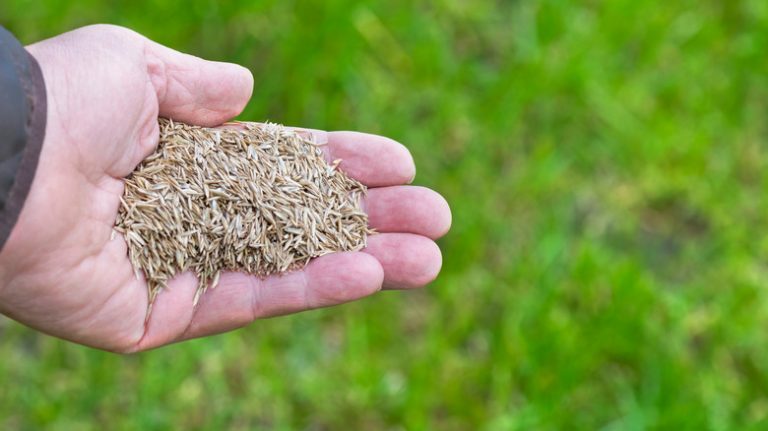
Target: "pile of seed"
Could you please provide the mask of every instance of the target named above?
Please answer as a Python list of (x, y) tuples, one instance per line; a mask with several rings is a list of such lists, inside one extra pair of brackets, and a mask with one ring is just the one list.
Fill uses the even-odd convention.
[(222, 270), (242, 271), (260, 276), (286, 272), (304, 266), (311, 258), (338, 251), (358, 250), (364, 247), (369, 233), (367, 215), (361, 210), (360, 201), (367, 188), (337, 169), (340, 160), (328, 165), (318, 144), (294, 131), (275, 124), (238, 123), (220, 128), (202, 128), (160, 119), (161, 138), (157, 150), (140, 164), (126, 180), (115, 229), (123, 234), (128, 246), (128, 254), (137, 276), (142, 272), (148, 282), (150, 302), (174, 275), (188, 269), (196, 273), (199, 282), (195, 303), (206, 289), (216, 287)]

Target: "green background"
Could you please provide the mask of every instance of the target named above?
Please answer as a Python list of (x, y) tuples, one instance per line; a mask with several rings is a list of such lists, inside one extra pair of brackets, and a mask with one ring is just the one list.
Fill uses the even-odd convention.
[(126, 357), (100, 352), (43, 336), (8, 320), (0, 321), (0, 429), (251, 429), (628, 430), (661, 429), (727, 430), (768, 429), (768, 198), (768, 59), (768, 1), (551, 0), (333, 1), (115, 1), (1, 0), (0, 21), (27, 43), (96, 21), (126, 25), (166, 45), (207, 58), (237, 62), (252, 69), (256, 82), (255, 95), (241, 118), (328, 129), (356, 129), (387, 135), (409, 146), (419, 167), (416, 183), (438, 189), (453, 206), (454, 228), (441, 242), (445, 265), (439, 279), (422, 291), (386, 292), (353, 304), (258, 322), (232, 333)]

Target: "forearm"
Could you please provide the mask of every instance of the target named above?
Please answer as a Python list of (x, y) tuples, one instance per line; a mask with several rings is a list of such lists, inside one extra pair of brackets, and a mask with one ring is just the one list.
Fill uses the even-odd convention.
[(8, 239), (22, 209), (34, 177), (45, 133), (46, 121), (46, 94), (44, 80), (38, 63), (9, 32), (0, 26), (0, 250)]

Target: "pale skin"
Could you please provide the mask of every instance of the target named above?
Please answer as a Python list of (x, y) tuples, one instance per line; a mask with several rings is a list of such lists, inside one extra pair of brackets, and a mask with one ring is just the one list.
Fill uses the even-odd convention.
[(158, 297), (147, 321), (147, 283), (135, 278), (122, 236), (112, 234), (125, 176), (158, 145), (158, 115), (202, 126), (217, 126), (242, 112), (255, 86), (249, 70), (233, 64), (210, 62), (171, 50), (124, 28), (101, 25), (82, 28), (27, 47), (41, 65), (46, 83), (48, 102), (46, 136), (36, 175), (22, 213), (0, 255), (0, 312), (44, 333), (96, 348), (123, 353), (140, 351), (191, 338), (220, 333), (247, 325), (255, 320), (354, 301), (385, 289), (408, 289), (424, 286), (437, 277), (441, 266), (441, 253), (434, 240), (448, 232), (452, 218), (446, 201), (433, 190), (409, 185), (415, 174), (414, 162), (406, 147), (385, 137), (353, 132), (310, 132), (323, 142), (328, 159), (343, 159), (340, 168), (371, 188), (363, 204), (372, 226), (380, 233), (369, 238), (368, 247), (360, 252), (339, 252), (312, 260), (305, 269), (264, 279), (237, 272), (223, 273), (218, 287), (205, 293), (196, 308), (192, 306), (198, 280), (191, 272), (178, 275)]

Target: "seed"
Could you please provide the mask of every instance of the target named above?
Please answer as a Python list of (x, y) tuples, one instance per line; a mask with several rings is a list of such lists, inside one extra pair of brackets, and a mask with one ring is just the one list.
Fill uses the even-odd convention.
[(374, 233), (367, 225), (367, 216), (361, 209), (360, 197), (365, 194), (365, 186), (336, 169), (341, 161), (325, 162), (320, 144), (278, 124), (232, 123), (218, 129), (193, 126), (160, 118), (160, 141), (156, 151), (142, 162), (126, 180), (114, 230), (123, 235), (128, 245), (128, 254), (137, 275), (143, 273), (148, 285), (150, 305), (174, 275), (188, 269), (196, 273), (198, 280), (195, 304), (208, 288), (214, 288), (218, 282), (221, 271), (239, 271), (262, 277), (302, 268), (312, 258), (339, 251), (356, 251), (366, 246), (367, 235)]

